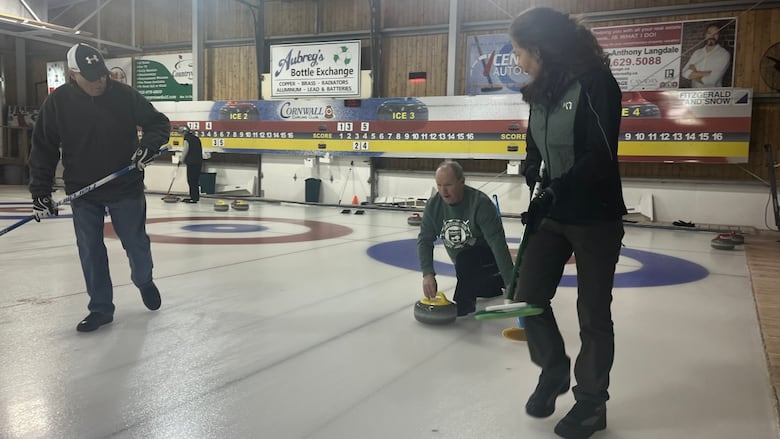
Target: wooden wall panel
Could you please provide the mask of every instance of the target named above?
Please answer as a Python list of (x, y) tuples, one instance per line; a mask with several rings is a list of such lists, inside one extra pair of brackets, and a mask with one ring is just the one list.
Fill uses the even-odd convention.
[[(429, 25), (447, 24), (449, 20), (449, 0), (382, 0), (382, 15), (383, 28), (398, 28)], [(366, 30), (371, 23), (367, 23)]]
[[(772, 45), (780, 42), (780, 26), (776, 25), (780, 22), (780, 9), (766, 11), (757, 11), (748, 13), (739, 19), (738, 26), (738, 33), (737, 70), (742, 75), (740, 83), (751, 84), (756, 92), (768, 92), (773, 91), (765, 82), (761, 76), (759, 66), (764, 53)], [(744, 37), (745, 43), (739, 42), (739, 37)]]
[[(425, 96), (442, 96), (446, 94), (447, 36), (442, 34), (417, 36), (385, 38), (383, 42), (382, 77), (385, 82), (379, 86), (384, 97)], [(427, 81), (422, 84), (413, 84), (408, 81), (408, 72), (427, 71)]]
[[(100, 14), (101, 27), (100, 25), (100, 38), (110, 41), (119, 42), (131, 45), (132, 41), (132, 22), (126, 18), (132, 15), (132, 10), (130, 2), (115, 2), (107, 4), (101, 11)], [(94, 25), (97, 16), (89, 22)], [(124, 19), (116, 19), (120, 17)]]
[[(205, 14), (206, 18), (205, 29), (205, 36), (206, 40), (225, 40), (245, 38), (254, 38), (254, 23), (251, 9), (247, 6), (236, 1), (211, 1), (205, 2)], [(191, 19), (188, 27), (191, 33)]]
[(335, 32), (369, 30), (371, 25), (370, 16), (370, 7), (369, 0), (325, 0), (319, 2), (320, 32)]
[(255, 50), (254, 46), (241, 46), (237, 47), (214, 48), (206, 50), (206, 84), (204, 84), (206, 100), (253, 100), (258, 98), (258, 82), (256, 68)]
[(293, 35), (312, 34), (316, 32), (316, 2), (311, 0), (304, 0), (300, 1), (290, 2), (270, 1), (265, 3), (264, 16), (265, 18), (264, 23), (266, 35), (271, 36)]
[[(192, 19), (192, 0), (136, 0), (136, 21), (137, 25), (136, 40), (138, 45), (146, 46), (192, 41), (191, 27)], [(122, 17), (124, 21), (128, 17)]]

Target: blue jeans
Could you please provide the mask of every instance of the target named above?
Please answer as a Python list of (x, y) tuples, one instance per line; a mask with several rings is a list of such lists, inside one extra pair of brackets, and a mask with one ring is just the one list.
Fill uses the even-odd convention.
[(113, 227), (127, 254), (130, 264), (132, 282), (139, 288), (149, 285), (152, 281), (152, 271), (153, 265), (149, 238), (145, 231), (146, 213), (146, 197), (142, 194), (137, 197), (108, 202), (99, 202), (83, 199), (73, 200), (71, 204), (74, 226), (81, 264), (90, 300), (88, 306), (89, 311), (113, 315), (114, 311), (112, 282), (110, 276), (107, 252), (104, 242), (104, 219), (106, 211), (110, 214)]

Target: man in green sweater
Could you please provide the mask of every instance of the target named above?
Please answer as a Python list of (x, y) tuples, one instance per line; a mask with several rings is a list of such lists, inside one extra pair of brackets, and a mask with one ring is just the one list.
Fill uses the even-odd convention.
[(476, 310), (476, 298), (501, 296), (503, 286), (509, 284), (513, 266), (501, 220), (493, 203), (485, 193), (466, 185), (463, 170), (458, 162), (446, 160), (439, 165), (435, 174), (437, 193), (427, 201), (418, 238), (418, 255), (423, 276), (423, 292), (426, 297), (434, 298), (438, 290), (433, 261), (434, 242), (440, 237), (455, 267), (457, 283), (453, 298), (457, 305), (458, 316), (464, 316)]

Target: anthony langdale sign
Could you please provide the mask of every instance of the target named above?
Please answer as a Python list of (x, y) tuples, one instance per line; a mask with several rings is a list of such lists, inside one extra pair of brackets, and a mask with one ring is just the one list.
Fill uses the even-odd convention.
[(633, 91), (686, 88), (712, 88), (733, 86), (733, 70), (737, 23), (735, 18), (719, 18), (714, 20), (699, 20), (604, 27), (592, 29), (594, 35), (609, 56), (611, 70), (622, 90)]
[(360, 41), (343, 41), (340, 42), (276, 45), (270, 47), (272, 98), (312, 97), (360, 97)]

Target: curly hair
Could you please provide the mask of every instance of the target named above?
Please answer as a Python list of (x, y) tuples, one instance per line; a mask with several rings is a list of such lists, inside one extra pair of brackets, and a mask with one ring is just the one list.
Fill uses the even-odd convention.
[(609, 70), (609, 59), (593, 34), (582, 23), (579, 19), (546, 7), (529, 8), (514, 19), (509, 28), (509, 35), (517, 45), (537, 55), (541, 61), (539, 74), (526, 86), (521, 91), (526, 102), (548, 105), (554, 103), (565, 90), (565, 85), (575, 77), (594, 68)]

